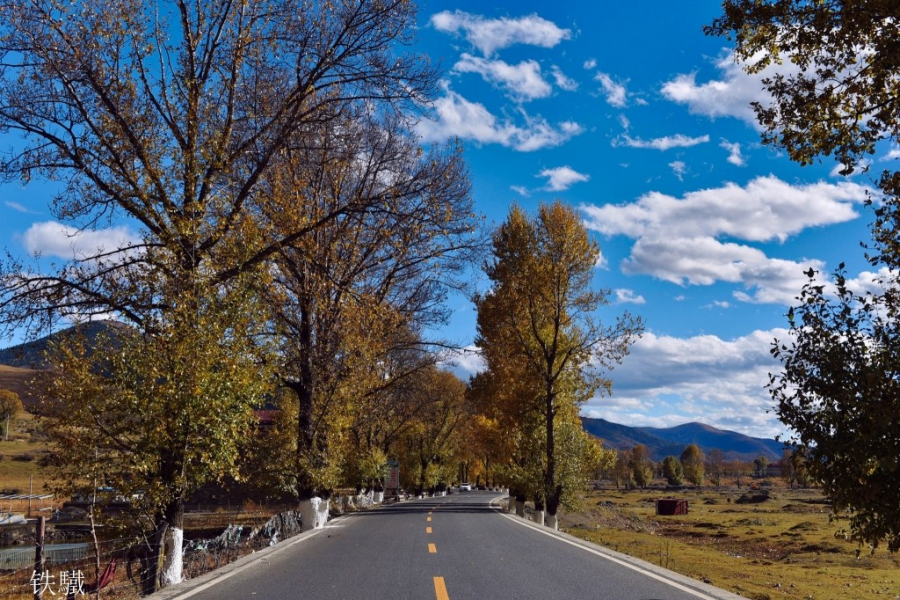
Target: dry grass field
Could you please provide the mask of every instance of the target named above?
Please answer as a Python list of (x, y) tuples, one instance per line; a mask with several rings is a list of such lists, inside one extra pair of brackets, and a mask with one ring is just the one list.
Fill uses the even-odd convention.
[[(35, 418), (30, 413), (21, 413), (11, 422), (8, 442), (0, 434), (0, 492), (28, 493), (31, 489), (36, 494), (44, 493), (46, 480), (45, 470), (40, 467), (40, 460), (47, 452), (46, 445), (33, 435), (37, 426)], [(0, 428), (0, 433), (5, 433), (5, 421)], [(0, 509), (9, 508), (3, 504)]]
[[(796, 599), (807, 600), (900, 599), (900, 554), (892, 555), (880, 548), (873, 555), (868, 547), (862, 548), (845, 538), (846, 519), (830, 520), (830, 507), (818, 491), (780, 488), (740, 489), (732, 486), (676, 493), (675, 497), (664, 490), (601, 490), (586, 494), (583, 510), (562, 515), (559, 526), (569, 533), (736, 593), (752, 600)], [(656, 516), (655, 500), (666, 497), (686, 498), (689, 502), (689, 514), (680, 516)]]

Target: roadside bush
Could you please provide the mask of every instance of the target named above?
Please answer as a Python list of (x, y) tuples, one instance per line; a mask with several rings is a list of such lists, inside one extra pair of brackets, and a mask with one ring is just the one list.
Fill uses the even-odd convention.
[(31, 462), (35, 460), (35, 455), (28, 453), (21, 454), (12, 456), (12, 461), (25, 462)]

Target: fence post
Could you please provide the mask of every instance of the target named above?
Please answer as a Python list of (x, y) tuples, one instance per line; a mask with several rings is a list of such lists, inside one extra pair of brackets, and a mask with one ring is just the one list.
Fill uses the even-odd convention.
[(43, 589), (43, 576), (45, 564), (44, 546), (45, 534), (45, 516), (39, 516), (36, 521), (35, 540), (35, 552), (34, 573), (33, 580), (40, 582), (34, 589), (34, 600), (41, 600)]

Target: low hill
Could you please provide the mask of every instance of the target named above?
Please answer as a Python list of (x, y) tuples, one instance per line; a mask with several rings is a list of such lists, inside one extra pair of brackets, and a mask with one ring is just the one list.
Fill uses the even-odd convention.
[(97, 338), (102, 335), (115, 337), (115, 330), (126, 326), (112, 321), (95, 321), (63, 330), (33, 341), (21, 344), (0, 350), (0, 365), (30, 369), (45, 369), (49, 366), (44, 355), (52, 344), (62, 336), (70, 336), (76, 334), (85, 335), (87, 348), (93, 347)]
[(46, 372), (41, 370), (29, 369), (0, 365), (0, 389), (7, 389), (16, 393), (22, 401), (25, 408), (28, 412), (34, 412), (39, 403), (39, 393), (38, 388), (40, 384), (40, 379)]
[(779, 460), (782, 454), (783, 444), (772, 439), (755, 438), (731, 431), (722, 430), (700, 423), (690, 423), (669, 428), (634, 427), (613, 423), (605, 420), (582, 417), (583, 428), (590, 434), (603, 440), (606, 447), (617, 449), (629, 449), (640, 443), (648, 447), (654, 460), (661, 460), (668, 455), (679, 456), (688, 444), (697, 444), (705, 454), (718, 447), (729, 459), (752, 460), (763, 455), (771, 461)]

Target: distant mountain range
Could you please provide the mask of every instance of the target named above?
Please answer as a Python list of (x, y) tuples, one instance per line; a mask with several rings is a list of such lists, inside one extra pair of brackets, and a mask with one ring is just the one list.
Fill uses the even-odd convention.
[(689, 423), (669, 428), (631, 427), (599, 419), (582, 417), (583, 428), (590, 434), (603, 440), (605, 447), (623, 450), (642, 444), (649, 448), (653, 459), (658, 461), (669, 455), (679, 456), (687, 445), (697, 444), (706, 455), (714, 448), (720, 449), (729, 459), (752, 460), (760, 456), (764, 456), (771, 461), (780, 460), (784, 446), (773, 439), (755, 438), (731, 431), (722, 430), (700, 423)]

